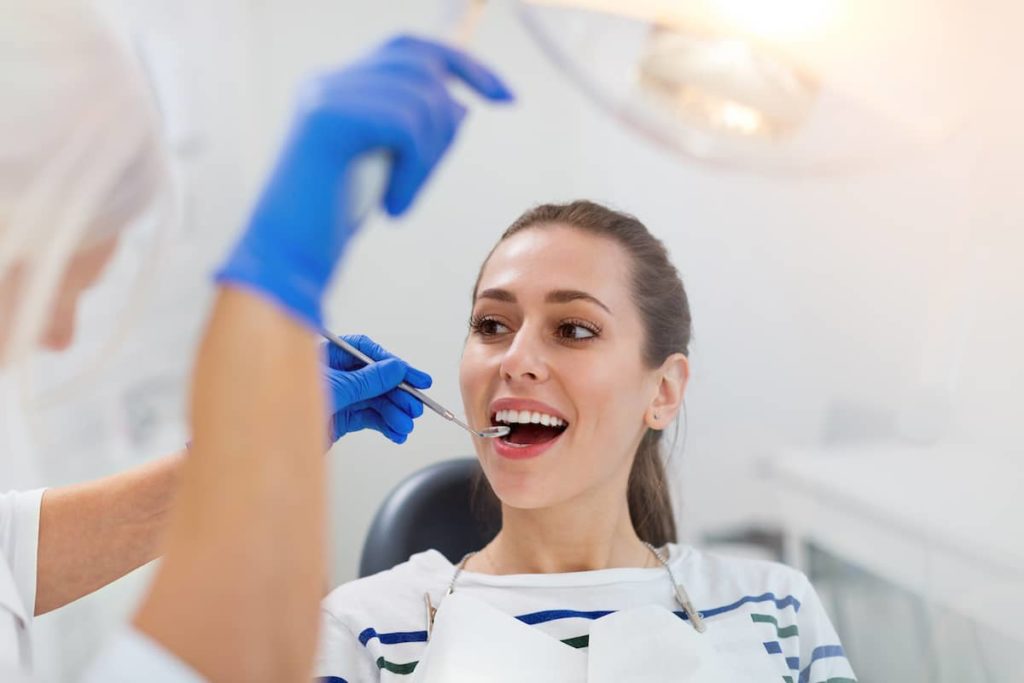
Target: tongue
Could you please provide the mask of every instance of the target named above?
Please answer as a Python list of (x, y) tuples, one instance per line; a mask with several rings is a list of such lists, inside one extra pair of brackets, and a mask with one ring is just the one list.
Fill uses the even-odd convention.
[(514, 444), (523, 445), (528, 445), (546, 442), (552, 440), (560, 434), (561, 429), (556, 427), (548, 427), (540, 424), (533, 423), (529, 424), (518, 424), (513, 427), (511, 432), (506, 439)]

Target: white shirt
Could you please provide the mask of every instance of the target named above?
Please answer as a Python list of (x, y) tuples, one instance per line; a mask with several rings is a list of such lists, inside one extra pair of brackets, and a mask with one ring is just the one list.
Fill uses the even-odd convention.
[[(718, 620), (739, 617), (751, 620), (751, 631), (782, 682), (815, 683), (833, 678), (854, 680), (854, 676), (834, 630), (813, 588), (802, 573), (777, 563), (725, 557), (686, 546), (669, 545), (669, 564), (678, 582), (682, 583), (710, 631)], [(316, 674), (332, 683), (408, 682), (426, 647), (426, 608), (423, 593), (428, 593), (435, 607), (441, 602), (455, 568), (441, 553), (433, 550), (418, 554), (393, 569), (336, 588), (322, 605), (323, 622)], [(462, 573), (454, 587), (574, 647), (585, 648), (589, 643), (590, 624), (612, 612), (645, 605), (658, 605), (681, 614), (664, 567), (643, 569), (623, 568), (574, 573), (495, 576), (471, 572)]]
[(33, 491), (0, 493), (0, 672), (11, 670), (27, 670), (31, 668), (31, 642), (30, 633), (34, 614), (36, 587), (36, 573), (39, 520), (39, 513), (43, 489)]
[[(32, 662), (31, 649), (31, 629), (35, 605), (40, 506), (44, 489), (32, 491), (0, 493), (0, 680), (4, 683), (29, 683)], [(197, 673), (149, 638), (129, 628), (116, 637), (97, 659), (82, 680), (88, 683), (112, 683), (145, 681), (149, 683), (199, 683), (203, 680)]]

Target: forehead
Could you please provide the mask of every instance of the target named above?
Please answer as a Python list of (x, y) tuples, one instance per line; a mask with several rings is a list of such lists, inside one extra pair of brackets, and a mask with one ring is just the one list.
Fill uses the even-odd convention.
[(628, 284), (630, 268), (629, 254), (611, 238), (591, 234), (569, 226), (559, 225), (545, 225), (528, 228), (501, 242), (493, 252), (481, 275), (478, 291), (495, 288), (505, 289), (524, 299), (534, 296), (542, 297), (549, 291), (559, 289), (571, 289), (584, 291), (600, 299), (613, 310), (620, 310), (630, 297)]

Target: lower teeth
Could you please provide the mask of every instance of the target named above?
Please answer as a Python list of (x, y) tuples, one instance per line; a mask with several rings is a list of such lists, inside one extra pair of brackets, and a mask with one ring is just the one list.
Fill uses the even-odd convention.
[(550, 427), (535, 423), (523, 424), (514, 426), (509, 434), (501, 438), (507, 443), (517, 447), (546, 443), (553, 440), (559, 436), (564, 432), (565, 427)]

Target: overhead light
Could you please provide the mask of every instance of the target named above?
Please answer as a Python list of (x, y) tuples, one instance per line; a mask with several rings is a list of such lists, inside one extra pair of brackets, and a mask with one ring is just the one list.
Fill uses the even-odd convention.
[(815, 171), (847, 168), (900, 156), (947, 136), (959, 121), (970, 98), (935, 85), (937, 80), (956, 77), (956, 32), (948, 30), (952, 0), (586, 0), (518, 0), (522, 16), (534, 36), (559, 66), (616, 116), (686, 156), (766, 170)]

